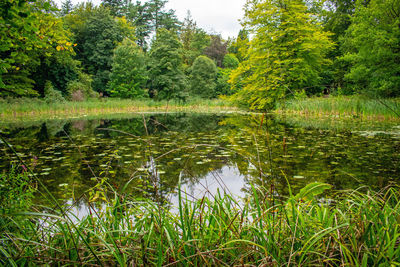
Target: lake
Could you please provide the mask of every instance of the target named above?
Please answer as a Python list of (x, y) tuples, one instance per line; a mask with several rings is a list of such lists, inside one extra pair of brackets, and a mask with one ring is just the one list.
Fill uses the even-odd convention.
[[(106, 118), (59, 120), (1, 125), (2, 133), (18, 154), (35, 173), (56, 198), (67, 204), (74, 200), (84, 207), (87, 200), (100, 201), (110, 192), (99, 192), (95, 187), (99, 182), (119, 191), (123, 190), (131, 192), (139, 197), (152, 198), (158, 201), (176, 202), (177, 188), (180, 181), (189, 198), (200, 198), (207, 193), (228, 192), (239, 197), (244, 195), (251, 190), (251, 184), (263, 185), (267, 189), (274, 188), (279, 195), (288, 195), (288, 181), (294, 191), (313, 181), (321, 181), (333, 185), (333, 189), (353, 189), (363, 186), (368, 186), (374, 189), (382, 188), (394, 181), (398, 183), (400, 176), (400, 123), (361, 121), (334, 119), (330, 122), (318, 123), (306, 118), (287, 118), (270, 115), (229, 113), (225, 114), (201, 114), (174, 113), (170, 114), (140, 114), (117, 116)], [(18, 163), (17, 157), (4, 144), (0, 142), (0, 171), (6, 171)], [(39, 194), (36, 201), (42, 201)]]

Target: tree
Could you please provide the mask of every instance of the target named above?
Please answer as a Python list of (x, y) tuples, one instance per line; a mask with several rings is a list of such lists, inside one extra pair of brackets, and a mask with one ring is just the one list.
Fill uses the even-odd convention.
[(27, 96), (38, 95), (38, 91), (34, 88), (35, 80), (31, 75), (43, 61), (55, 54), (64, 52), (73, 53), (72, 44), (69, 39), (69, 33), (63, 28), (62, 21), (54, 16), (56, 9), (47, 1), (39, 1), (32, 3), (22, 0), (15, 1), (5, 0), (0, 3), (0, 54), (1, 58), (0, 63), (0, 95), (23, 96)]
[(74, 7), (71, 0), (64, 0), (66, 1), (62, 2), (60, 13), (61, 16), (64, 16), (72, 12)]
[(190, 80), (191, 86), (191, 92), (194, 94), (199, 96), (203, 98), (211, 98), (215, 97), (215, 88), (216, 84), (215, 84), (217, 73), (217, 69), (214, 61), (209, 58), (205, 56), (198, 56), (194, 62), (191, 68)]
[(222, 64), (224, 57), (227, 53), (227, 42), (223, 41), (220, 35), (211, 35), (211, 41), (209, 46), (204, 50), (204, 54), (215, 61), (215, 62), (218, 67), (222, 67)]
[(226, 68), (234, 69), (238, 67), (239, 63), (239, 61), (235, 55), (233, 54), (226, 54), (224, 57), (223, 63), (223, 67)]
[(185, 76), (182, 70), (182, 44), (180, 43), (176, 33), (161, 28), (157, 33), (156, 37), (152, 45), (150, 52), (151, 65), (150, 66), (150, 95), (158, 99), (165, 99), (169, 100), (175, 98), (180, 99), (184, 99), (186, 94), (184, 91), (186, 83)]
[(191, 16), (190, 12), (189, 10), (187, 16), (185, 19), (181, 28), (179, 37), (183, 45), (183, 57), (185, 65), (191, 66), (196, 58), (201, 55), (204, 51), (206, 47), (210, 45), (210, 38), (205, 31), (197, 27), (196, 23)]
[(123, 98), (142, 98), (147, 96), (147, 92), (145, 90), (145, 86), (148, 78), (147, 73), (147, 66), (146, 57), (142, 50), (131, 40), (126, 38), (114, 51), (114, 54), (112, 66), (112, 71), (110, 77), (110, 81), (108, 86), (110, 95)]
[(367, 5), (362, 1), (357, 1), (355, 14), (352, 19), (352, 24), (348, 29), (344, 38), (342, 48), (345, 55), (340, 59), (350, 65), (350, 70), (345, 76), (345, 80), (349, 82), (354, 92), (365, 93), (377, 97), (377, 96), (388, 97), (400, 96), (400, 2), (395, 0), (371, 0)]
[(112, 66), (112, 62), (113, 52), (118, 43), (126, 37), (132, 38), (134, 34), (134, 28), (127, 22), (125, 18), (113, 18), (107, 8), (101, 6), (96, 8), (91, 4), (81, 4), (70, 14), (64, 18), (68, 27), (74, 34), (75, 41), (77, 44), (77, 52), (76, 59), (82, 62), (83, 69), (89, 74), (93, 76), (93, 89), (102, 93), (106, 93), (107, 85), (110, 79), (110, 75)]
[(247, 30), (243, 29), (241, 29), (235, 41), (233, 41), (231, 45), (228, 48), (228, 52), (234, 54), (236, 57), (240, 62), (244, 61), (247, 54), (248, 47), (249, 41), (249, 34)]
[(247, 59), (240, 64), (238, 69), (233, 71), (230, 81), (233, 86), (239, 84), (244, 87), (234, 95), (234, 99), (254, 109), (269, 109), (273, 107), (276, 101), (285, 97), (287, 93), (297, 92), (320, 85), (320, 75), (324, 66), (330, 63), (326, 58), (326, 54), (333, 47), (333, 43), (329, 38), (330, 34), (323, 31), (314, 14), (309, 11), (305, 3), (300, 0), (284, 0), (280, 1), (268, 0), (262, 2), (249, 0), (246, 6), (246, 13), (245, 24), (255, 36), (250, 42)]

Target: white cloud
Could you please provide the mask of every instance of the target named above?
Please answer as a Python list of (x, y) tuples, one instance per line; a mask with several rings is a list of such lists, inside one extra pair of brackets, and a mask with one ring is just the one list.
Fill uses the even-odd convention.
[[(193, 18), (197, 23), (198, 26), (209, 32), (211, 31), (222, 34), (223, 38), (236, 37), (241, 27), (239, 21), (243, 16), (243, 11), (242, 9), (246, 0), (169, 0), (166, 7), (175, 11), (179, 19), (183, 21), (187, 14), (187, 11), (190, 10)], [(93, 0), (92, 2), (97, 5), (101, 3), (101, 0)], [(83, 1), (78, 0), (72, 0), (74, 5)], [(62, 0), (56, 0), (56, 2), (60, 7)], [(136, 0), (132, 1), (136, 3)]]

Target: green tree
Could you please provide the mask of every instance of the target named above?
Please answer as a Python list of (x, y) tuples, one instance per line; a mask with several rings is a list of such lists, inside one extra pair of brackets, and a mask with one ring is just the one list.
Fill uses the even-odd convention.
[(326, 53), (335, 45), (329, 38), (330, 34), (323, 31), (314, 14), (309, 11), (305, 3), (300, 0), (293, 0), (275, 1), (271, 0), (259, 1), (248, 0), (246, 7), (245, 25), (255, 36), (250, 42), (247, 59), (240, 64), (238, 69), (233, 71), (230, 81), (234, 87), (239, 84), (244, 87), (234, 95), (233, 99), (253, 109), (269, 109), (273, 107), (276, 101), (285, 97), (288, 92), (293, 93), (320, 85), (320, 75), (324, 66), (330, 63), (326, 58)]
[(236, 39), (228, 48), (228, 52), (234, 54), (236, 57), (240, 62), (244, 61), (247, 54), (248, 47), (249, 41), (249, 34), (247, 30), (243, 29), (241, 29)]
[(203, 98), (212, 98), (216, 96), (215, 93), (217, 70), (217, 68), (213, 60), (205, 56), (198, 56), (195, 60), (191, 68), (190, 81), (191, 92), (194, 94), (199, 96)]
[(235, 55), (233, 54), (227, 54), (224, 56), (223, 63), (223, 67), (226, 68), (234, 69), (238, 67), (239, 65), (239, 61)]
[(63, 16), (64, 16), (72, 12), (74, 8), (74, 7), (71, 0), (64, 0), (66, 1), (62, 2), (61, 6), (60, 15)]
[(350, 70), (345, 76), (345, 80), (349, 82), (354, 92), (365, 93), (375, 96), (391, 97), (396, 96), (400, 96), (400, 13), (400, 2), (395, 0), (371, 0), (367, 5), (362, 1), (357, 1), (355, 14), (352, 19), (352, 24), (348, 29), (344, 38), (342, 48), (345, 55), (340, 59), (350, 65)]
[(182, 61), (182, 45), (179, 40), (176, 33), (164, 29), (160, 29), (157, 34), (150, 51), (150, 82), (151, 96), (152, 96), (158, 99), (165, 99), (169, 100), (175, 98), (180, 99), (184, 99), (186, 95), (185, 89), (186, 81), (185, 76), (182, 70), (183, 66)]
[(191, 16), (189, 10), (187, 16), (185, 19), (181, 28), (179, 37), (183, 45), (183, 53), (184, 63), (189, 66), (193, 65), (194, 60), (204, 52), (205, 48), (210, 45), (210, 38), (205, 31), (197, 27), (196, 23)]
[(0, 54), (1, 58), (0, 63), (0, 95), (25, 96), (38, 95), (38, 91), (34, 88), (35, 78), (31, 75), (43, 61), (58, 53), (66, 52), (73, 53), (72, 44), (69, 40), (69, 34), (63, 27), (62, 21), (55, 17), (56, 9), (47, 1), (30, 2), (21, 0), (15, 1), (9, 0), (5, 0), (0, 2)]
[(148, 96), (145, 87), (148, 77), (146, 56), (138, 45), (130, 39), (126, 39), (114, 50), (114, 54), (112, 66), (112, 71), (108, 88), (110, 95), (123, 98), (142, 98)]
[(64, 17), (67, 26), (74, 34), (74, 41), (77, 45), (76, 59), (82, 62), (82, 66), (85, 72), (93, 76), (93, 89), (102, 93), (106, 93), (107, 85), (110, 79), (110, 75), (112, 66), (112, 62), (113, 52), (118, 43), (126, 37), (132, 38), (134, 34), (134, 28), (127, 22), (125, 18), (112, 17), (108, 8), (102, 7), (96, 7), (90, 4), (82, 4), (75, 9), (72, 13)]

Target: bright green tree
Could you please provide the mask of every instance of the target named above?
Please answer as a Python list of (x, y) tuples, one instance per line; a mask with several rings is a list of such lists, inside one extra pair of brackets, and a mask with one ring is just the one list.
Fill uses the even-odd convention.
[(345, 54), (341, 59), (351, 65), (350, 70), (345, 76), (345, 80), (353, 87), (353, 91), (359, 93), (365, 93), (375, 97), (380, 96), (387, 97), (400, 96), (400, 1), (392, 0), (371, 0), (367, 5), (362, 1), (357, 1), (355, 14), (352, 19), (352, 23), (347, 31), (343, 41), (342, 48)]
[(250, 42), (247, 57), (232, 74), (230, 81), (234, 87), (240, 84), (244, 87), (234, 95), (233, 99), (253, 109), (271, 109), (276, 101), (283, 98), (289, 93), (293, 93), (320, 85), (320, 75), (325, 65), (331, 63), (326, 58), (326, 54), (334, 45), (330, 39), (328, 33), (323, 31), (314, 14), (309, 11), (305, 2), (301, 0), (288, 0), (276, 1), (272, 0), (258, 1), (248, 0), (246, 7), (245, 25), (255, 35)]
[(148, 96), (145, 87), (148, 77), (146, 56), (138, 45), (130, 39), (125, 39), (114, 51), (112, 67), (112, 71), (109, 84), (109, 91), (110, 95), (122, 98), (142, 98)]
[(184, 99), (186, 95), (185, 89), (186, 81), (182, 68), (183, 68), (182, 59), (182, 45), (179, 40), (177, 34), (171, 31), (164, 29), (160, 29), (157, 33), (156, 37), (152, 44), (150, 52), (150, 78), (149, 83), (151, 91), (150, 95), (158, 99), (165, 99), (169, 100), (175, 98), (180, 99)]
[(215, 97), (216, 78), (217, 74), (217, 68), (213, 60), (205, 56), (198, 56), (195, 60), (191, 68), (190, 81), (190, 85), (192, 94), (197, 95), (203, 98), (211, 98)]

